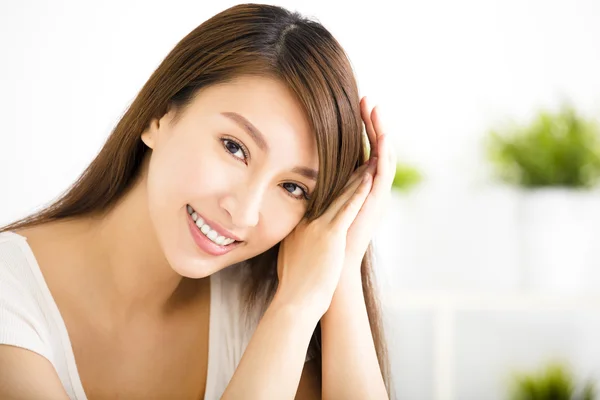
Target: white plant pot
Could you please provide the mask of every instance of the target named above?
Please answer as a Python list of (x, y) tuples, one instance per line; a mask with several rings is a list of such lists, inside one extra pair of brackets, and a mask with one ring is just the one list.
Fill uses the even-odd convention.
[(554, 188), (523, 191), (521, 195), (518, 219), (520, 226), (521, 261), (525, 288), (537, 291), (576, 294), (600, 289), (599, 272), (600, 253), (598, 243), (600, 236), (600, 197), (598, 192), (582, 191)]
[(413, 287), (414, 281), (412, 274), (407, 277), (405, 273), (406, 269), (414, 270), (416, 265), (415, 254), (417, 248), (414, 230), (416, 209), (417, 204), (413, 194), (404, 194), (393, 190), (389, 208), (383, 218), (373, 241), (377, 270), (377, 279), (381, 289), (385, 292), (394, 292), (399, 288)]
[(482, 186), (475, 188), (438, 187), (423, 185), (408, 194), (394, 192), (390, 209), (383, 220), (377, 236), (374, 240), (378, 264), (378, 273), (384, 289), (395, 291), (399, 290), (510, 291), (515, 290), (521, 285), (520, 250), (517, 240), (519, 228), (516, 218), (520, 192), (509, 186)]

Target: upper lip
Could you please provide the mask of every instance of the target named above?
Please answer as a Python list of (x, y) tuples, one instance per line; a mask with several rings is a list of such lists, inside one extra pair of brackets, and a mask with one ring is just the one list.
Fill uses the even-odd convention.
[(239, 238), (239, 237), (227, 230), (217, 223), (210, 220), (202, 215), (198, 214), (197, 211), (196, 212), (208, 225), (220, 235), (226, 237), (233, 239), (240, 242), (243, 240)]

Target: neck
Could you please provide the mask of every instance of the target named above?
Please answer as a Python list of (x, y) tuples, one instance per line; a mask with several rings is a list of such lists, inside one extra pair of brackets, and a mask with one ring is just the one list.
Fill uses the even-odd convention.
[(93, 286), (100, 289), (100, 301), (108, 305), (111, 314), (120, 316), (127, 320), (133, 315), (159, 312), (163, 313), (171, 310), (173, 306), (188, 298), (195, 284), (195, 280), (184, 279), (171, 268), (162, 251), (150, 220), (146, 198), (146, 180), (140, 177), (133, 185), (127, 193), (108, 211), (101, 216), (88, 218), (89, 227), (84, 246), (87, 258), (91, 260), (94, 270), (90, 276)]

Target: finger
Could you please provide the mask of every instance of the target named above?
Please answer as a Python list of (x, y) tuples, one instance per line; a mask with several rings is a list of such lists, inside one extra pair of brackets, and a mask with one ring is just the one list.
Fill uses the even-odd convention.
[(395, 154), (392, 147), (388, 142), (388, 136), (381, 120), (379, 107), (375, 107), (372, 113), (372, 120), (374, 128), (377, 133), (377, 151), (379, 156), (373, 160), (376, 164), (377, 168), (369, 195), (365, 200), (355, 219), (351, 224), (349, 230), (356, 239), (358, 246), (366, 246), (376, 225), (380, 220), (382, 215), (389, 206), (391, 195), (391, 187), (395, 173), (396, 167)]
[(350, 177), (347, 182), (346, 186), (348, 186), (352, 184), (357, 180), (358, 180), (362, 179), (362, 175), (368, 170), (370, 170), (369, 168), (371, 163), (369, 162), (370, 160), (367, 161), (367, 162), (361, 165), (353, 171), (352, 175)]
[(388, 137), (386, 129), (383, 125), (379, 106), (376, 106), (372, 113), (372, 119), (377, 135), (378, 156), (376, 161), (377, 167), (370, 193), (355, 220), (353, 223), (360, 227), (360, 231), (370, 231), (374, 225), (378, 222), (382, 214), (388, 208), (391, 195), (391, 188), (396, 169), (395, 154), (391, 145), (388, 141)]
[[(375, 106), (371, 116), (371, 119), (378, 139), (380, 135), (387, 136), (389, 132), (387, 127), (385, 123), (385, 118), (382, 118), (382, 114), (380, 106)], [(394, 148), (391, 144), (386, 145), (385, 154), (389, 159), (391, 164), (395, 166), (396, 162), (396, 156)], [(379, 143), (378, 145), (378, 150), (379, 154), (383, 154), (379, 148)]]
[(340, 229), (344, 231), (347, 231), (358, 214), (364, 203), (370, 191), (372, 183), (372, 175), (367, 173), (351, 196), (341, 208), (332, 221), (332, 226), (335, 229)]
[(356, 186), (362, 178), (365, 172), (373, 168), (369, 168), (371, 163), (367, 162), (360, 166), (355, 170), (353, 172), (348, 180), (345, 185), (342, 193), (340, 197), (344, 196), (345, 194), (349, 196), (352, 192), (351, 186)]
[(376, 132), (374, 128), (373, 123), (371, 119), (371, 114), (369, 110), (369, 106), (367, 97), (366, 96), (361, 99), (361, 117), (363, 120), (365, 125), (367, 136), (369, 140), (370, 148), (370, 157), (377, 156), (377, 145)]
[(373, 185), (373, 191), (377, 193), (383, 190), (388, 190), (391, 186), (395, 173), (396, 166), (395, 157), (392, 146), (388, 142), (388, 137), (386, 130), (381, 121), (380, 110), (378, 106), (375, 106), (371, 115), (374, 127), (377, 134), (377, 142), (379, 155), (377, 162), (377, 173)]
[(375, 175), (376, 163), (367, 163), (357, 168), (349, 180), (342, 193), (332, 203), (323, 215), (324, 218), (328, 218), (328, 221), (332, 221), (339, 211), (339, 210), (348, 200), (352, 196), (356, 189), (361, 183), (361, 181), (365, 174)]
[[(356, 190), (360, 184), (361, 180), (365, 173), (363, 170), (363, 173), (359, 175), (357, 180), (353, 175), (344, 188), (341, 194), (334, 200), (321, 217), (329, 223), (333, 220), (340, 209), (348, 200)], [(369, 167), (366, 163), (364, 170), (365, 170)]]

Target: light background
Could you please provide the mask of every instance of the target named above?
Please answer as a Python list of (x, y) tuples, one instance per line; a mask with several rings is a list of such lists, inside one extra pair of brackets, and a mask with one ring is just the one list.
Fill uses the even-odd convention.
[[(410, 195), (399, 195), (376, 240), (384, 291), (397, 394), (400, 399), (500, 399), (506, 396), (506, 380), (513, 368), (534, 368), (550, 358), (567, 358), (581, 378), (600, 375), (600, 303), (597, 296), (600, 283), (598, 268), (587, 272), (586, 279), (576, 281), (568, 294), (529, 291), (519, 254), (519, 193), (490, 180), (481, 142), (487, 130), (508, 120), (525, 121), (542, 107), (555, 108), (565, 99), (587, 116), (598, 118), (600, 112), (600, 2), (592, 0), (458, 0), (338, 2), (302, 0), (275, 3), (317, 18), (338, 38), (353, 62), (361, 91), (382, 107), (400, 158), (420, 167), (426, 181)], [(0, 225), (30, 213), (58, 195), (78, 177), (100, 148), (113, 126), (160, 61), (181, 38), (205, 19), (236, 3), (227, 1), (8, 1), (0, 2)]]

